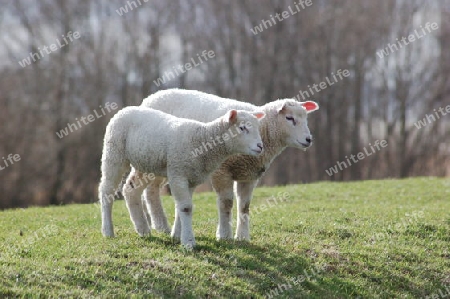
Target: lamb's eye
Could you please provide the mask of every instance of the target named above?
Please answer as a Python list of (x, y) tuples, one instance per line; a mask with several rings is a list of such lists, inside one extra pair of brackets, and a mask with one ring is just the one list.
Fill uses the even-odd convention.
[(240, 132), (244, 132), (248, 133), (249, 132), (247, 128), (245, 126), (241, 126), (238, 128), (242, 131)]
[(290, 121), (292, 121), (293, 124), (296, 125), (295, 119), (294, 118), (290, 116), (286, 116), (286, 119)]

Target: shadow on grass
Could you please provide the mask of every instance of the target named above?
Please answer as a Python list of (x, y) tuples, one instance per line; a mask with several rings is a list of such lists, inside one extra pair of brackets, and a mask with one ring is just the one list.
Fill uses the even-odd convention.
[[(211, 279), (201, 282), (197, 279), (187, 280), (184, 285), (167, 289), (167, 285), (175, 285), (181, 274), (177, 271), (168, 270), (173, 277), (167, 276), (154, 285), (154, 293), (165, 297), (206, 298), (220, 297), (247, 298), (368, 298), (379, 296), (389, 298), (395, 297), (399, 292), (408, 294), (413, 298), (424, 296), (433, 291), (413, 282), (406, 273), (395, 271), (389, 267), (380, 267), (368, 260), (368, 265), (361, 265), (357, 262), (352, 263), (352, 253), (346, 257), (347, 261), (339, 261), (332, 257), (325, 257), (324, 265), (302, 253), (294, 253), (279, 245), (270, 243), (264, 246), (242, 241), (217, 241), (213, 238), (201, 236), (197, 237), (197, 246), (192, 252), (183, 250), (178, 243), (172, 241), (168, 236), (159, 235), (143, 240), (150, 247), (157, 245), (178, 252), (180, 260), (189, 257), (197, 260), (199, 264), (205, 261), (225, 271), (227, 275), (239, 279), (239, 285), (227, 284), (220, 279)], [(404, 253), (408, 256), (398, 256), (402, 261), (411, 262), (420, 258), (411, 253)], [(216, 291), (212, 294), (201, 294), (193, 290), (200, 282), (205, 290)], [(442, 284), (431, 274), (425, 278), (434, 285), (434, 289)], [(372, 263), (371, 271), (365, 267)], [(211, 270), (208, 274), (213, 275), (217, 271)], [(241, 288), (243, 283), (247, 289)]]
[[(247, 289), (243, 292), (242, 285), (224, 284), (221, 279), (210, 279), (204, 284), (208, 290), (217, 291), (212, 294), (201, 294), (192, 290), (199, 284), (198, 279), (186, 280), (184, 285), (171, 288), (167, 288), (168, 285), (175, 285), (180, 273), (176, 271), (168, 270), (173, 277), (172, 281), (169, 277), (164, 278), (158, 277), (158, 282), (154, 284), (153, 294), (160, 295), (165, 297), (202, 298), (224, 297), (229, 298), (311, 298), (349, 298), (349, 294), (353, 294), (353, 298), (358, 296), (358, 285), (342, 280), (325, 265), (319, 265), (304, 257), (287, 251), (281, 246), (271, 244), (266, 247), (243, 241), (217, 241), (213, 238), (203, 237), (197, 237), (197, 245), (194, 251), (186, 251), (168, 237), (159, 235), (144, 239), (145, 244), (152, 246), (159, 245), (178, 252), (180, 260), (187, 257), (194, 258), (200, 263), (205, 261), (224, 270), (229, 276), (237, 278), (247, 285)], [(211, 276), (216, 271), (211, 271)]]

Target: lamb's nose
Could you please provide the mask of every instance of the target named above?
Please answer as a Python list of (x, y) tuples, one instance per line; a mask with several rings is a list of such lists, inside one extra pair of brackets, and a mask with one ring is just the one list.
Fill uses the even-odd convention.
[(263, 149), (263, 144), (262, 143), (258, 143), (257, 145), (259, 149), (260, 147), (261, 152)]
[(312, 141), (311, 137), (307, 137), (306, 140), (308, 143), (311, 143)]

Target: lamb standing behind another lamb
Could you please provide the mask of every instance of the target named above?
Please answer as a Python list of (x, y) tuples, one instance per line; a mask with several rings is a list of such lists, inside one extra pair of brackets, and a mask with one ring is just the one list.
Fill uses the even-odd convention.
[[(155, 110), (143, 107), (128, 107), (121, 110), (112, 118), (107, 127), (105, 134), (101, 168), (102, 176), (99, 188), (99, 195), (102, 207), (102, 231), (104, 235), (110, 237), (114, 236), (112, 220), (112, 205), (111, 194), (114, 194), (123, 176), (132, 166), (133, 168), (123, 188), (123, 192), (131, 219), (139, 235), (144, 236), (150, 233), (143, 211), (141, 195), (148, 183), (142, 184), (142, 180), (146, 173), (151, 173), (160, 177), (167, 177), (176, 202), (175, 224), (172, 231), (172, 237), (181, 239), (182, 244), (190, 248), (196, 244), (192, 230), (192, 194), (195, 187), (203, 182), (212, 171), (229, 156), (237, 154), (244, 154), (256, 156), (262, 152), (263, 147), (259, 131), (259, 122), (264, 116), (262, 112), (251, 113), (244, 111), (230, 110), (226, 115), (208, 123), (203, 123), (193, 120), (183, 119)], [(220, 136), (225, 136), (233, 129), (241, 134), (234, 134), (234, 138), (223, 138), (223, 142), (197, 157), (192, 157), (191, 150), (205, 142)]]
[[(212, 174), (212, 185), (218, 196), (217, 202), (219, 210), (219, 222), (216, 235), (218, 239), (227, 239), (232, 238), (232, 228), (233, 182), (237, 199), (237, 225), (235, 239), (250, 240), (249, 223), (249, 211), (253, 190), (261, 176), (270, 166), (273, 160), (277, 156), (287, 147), (294, 147), (302, 149), (308, 148), (312, 143), (312, 138), (307, 123), (307, 114), (320, 108), (314, 101), (300, 102), (293, 99), (284, 99), (268, 103), (263, 106), (258, 106), (193, 90), (171, 89), (157, 92), (144, 99), (142, 106), (160, 110), (178, 117), (183, 117), (204, 122), (210, 121), (230, 109), (240, 109), (248, 111), (263, 111), (267, 116), (261, 121), (260, 130), (265, 148), (264, 153), (257, 157), (242, 155), (230, 157)], [(158, 178), (151, 182), (144, 195), (150, 209), (152, 226), (158, 230), (166, 232), (170, 230), (160, 199), (159, 190), (162, 181)]]

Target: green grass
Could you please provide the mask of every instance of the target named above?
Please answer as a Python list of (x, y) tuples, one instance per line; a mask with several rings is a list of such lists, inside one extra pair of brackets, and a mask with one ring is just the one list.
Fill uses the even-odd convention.
[[(279, 291), (277, 298), (418, 298), (446, 292), (444, 287), (450, 285), (450, 183), (449, 179), (417, 178), (416, 179), (371, 181), (347, 183), (320, 183), (272, 188), (257, 188), (251, 207), (258, 212), (252, 215), (251, 243), (229, 241), (219, 242), (215, 240), (217, 215), (215, 197), (212, 193), (195, 194), (194, 229), (198, 245), (193, 252), (188, 252), (172, 242), (169, 236), (157, 233), (148, 238), (139, 238), (134, 231), (123, 201), (116, 201), (113, 213), (116, 237), (112, 239), (102, 238), (100, 231), (100, 211), (95, 204), (9, 210), (0, 213), (0, 298), (11, 297), (142, 298), (261, 298)], [(262, 208), (269, 197), (280, 197), (282, 192), (287, 192), (288, 198), (271, 207)], [(173, 200), (165, 196), (164, 203), (169, 219), (173, 219)]]

